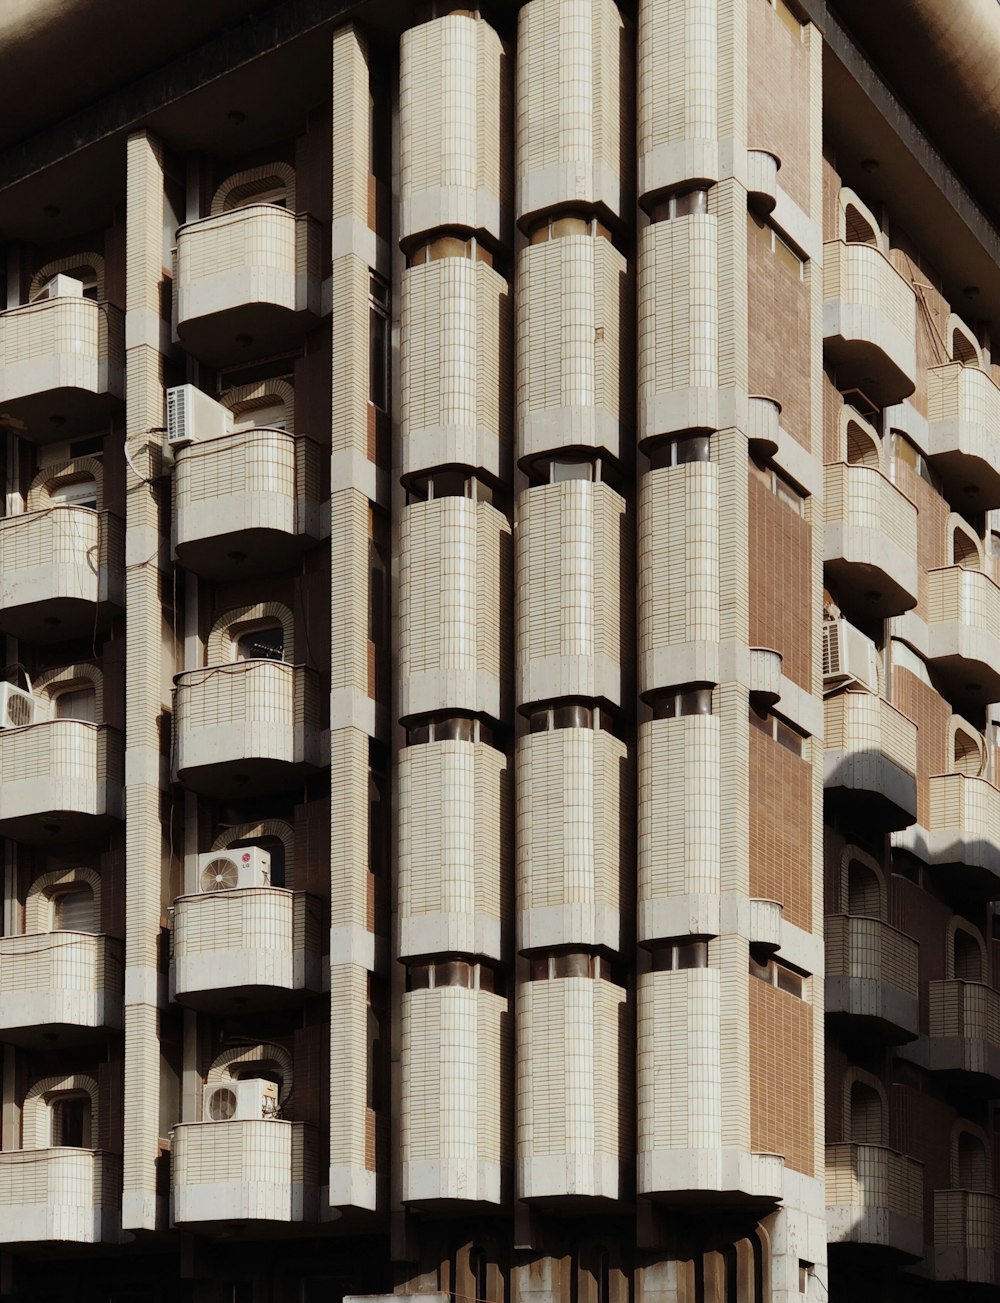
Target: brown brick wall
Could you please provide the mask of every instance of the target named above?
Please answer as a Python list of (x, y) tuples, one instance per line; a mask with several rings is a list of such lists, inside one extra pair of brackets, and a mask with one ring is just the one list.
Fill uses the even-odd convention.
[(786, 18), (764, 0), (750, 0), (748, 7), (748, 143), (751, 148), (766, 149), (778, 155), (781, 163), (779, 183), (799, 207), (808, 212), (810, 205), (810, 144), (808, 107), (810, 102), (809, 50), (800, 28), (797, 32)]
[(811, 931), (811, 778), (808, 763), (756, 729), (750, 729), (750, 802), (749, 873), (751, 898), (778, 900), (783, 905), (785, 920)]
[(812, 1006), (804, 1000), (775, 988), (762, 980), (751, 978), (749, 985), (751, 1120), (751, 1148), (753, 1152), (769, 1152), (782, 1154), (788, 1167), (809, 1175), (814, 1173), (813, 1065), (812, 1050)]
[(748, 328), (750, 393), (774, 397), (782, 404), (781, 425), (801, 445), (810, 448), (811, 307), (809, 282), (787, 263), (787, 255), (771, 252), (768, 245), (770, 227), (760, 225), (752, 216), (748, 218)]
[(811, 692), (811, 645), (812, 621), (810, 603), (812, 588), (811, 531), (807, 521), (773, 493), (759, 478), (750, 472), (748, 492), (749, 518), (749, 633), (751, 645), (773, 648), (783, 655), (783, 672), (801, 687)]
[(893, 704), (918, 726), (916, 754), (917, 804), (917, 822), (926, 828), (929, 823), (929, 778), (948, 771), (948, 725), (952, 713), (951, 706), (930, 687), (906, 669), (893, 667)]

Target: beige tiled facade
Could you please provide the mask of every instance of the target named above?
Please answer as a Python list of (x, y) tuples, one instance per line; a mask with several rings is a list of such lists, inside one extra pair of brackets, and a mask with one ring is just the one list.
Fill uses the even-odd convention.
[[(217, 0), (137, 21), (123, 1), (38, 0), (31, 19), (0, 13), (0, 66), (11, 111), (0, 122), (0, 468), (0, 635), (5, 641), (0, 689), (0, 1298), (81, 1303), (417, 1303), (923, 1303), (1000, 1287), (1000, 923), (1000, 380), (989, 324), (1000, 317), (997, 208), (947, 113), (918, 127), (898, 52), (858, 0), (523, 0), (486, 5)], [(1000, 8), (942, 28), (931, 0), (883, 0), (949, 97), (958, 50), (1000, 62)], [(120, 76), (58, 84), (60, 58), (106, 45)]]

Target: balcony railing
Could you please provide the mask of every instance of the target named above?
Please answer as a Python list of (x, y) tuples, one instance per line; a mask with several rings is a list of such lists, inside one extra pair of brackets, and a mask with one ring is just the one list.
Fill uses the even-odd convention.
[(825, 565), (828, 572), (837, 582), (841, 605), (879, 618), (899, 615), (917, 603), (917, 508), (875, 467), (837, 463), (824, 468)]
[(840, 1143), (826, 1145), (826, 1198), (829, 1243), (882, 1247), (916, 1259), (923, 1255), (923, 1165), (918, 1161), (880, 1145)]
[(118, 730), (81, 721), (61, 719), (0, 731), (0, 836), (32, 842), (71, 840), (100, 833), (109, 823), (122, 817), (124, 772), (124, 739)]
[(103, 935), (66, 931), (0, 937), (0, 1040), (50, 1047), (55, 1039), (63, 1040), (90, 1031), (120, 1030), (123, 1024), (123, 971), (121, 942)]
[(988, 373), (954, 362), (928, 370), (928, 458), (949, 488), (959, 493), (976, 511), (1000, 508), (1000, 446), (997, 435), (1000, 430), (1000, 390)]
[(124, 526), (119, 516), (75, 506), (53, 506), (47, 509), (0, 519), (0, 629), (16, 637), (37, 641), (78, 636), (92, 631), (97, 607), (109, 604), (119, 609), (123, 603), (124, 565)]
[(70, 294), (0, 312), (0, 410), (24, 425), (24, 436), (40, 444), (64, 439), (100, 426), (121, 404), (124, 393), (124, 336), (123, 313), (113, 305)]
[(241, 1005), (257, 1007), (297, 993), (321, 992), (322, 913), (319, 901), (311, 896), (274, 887), (254, 887), (184, 896), (175, 901), (173, 921), (174, 984), (177, 1001), (199, 1009), (231, 1009), (235, 992)]
[(299, 552), (320, 539), (321, 449), (314, 440), (275, 429), (260, 428), (196, 442), (179, 452), (173, 478), (174, 504), (174, 546), (177, 558), (186, 568), (211, 578), (231, 578), (284, 568)]
[(1000, 1093), (1000, 992), (982, 983), (949, 979), (928, 982), (928, 1066), (932, 1071), (968, 1073), (975, 1083), (992, 1094)]
[(176, 334), (186, 350), (214, 366), (238, 356), (268, 355), (295, 341), (320, 316), (321, 234), (319, 224), (306, 214), (295, 214), (269, 203), (252, 204), (179, 227), (175, 254)]
[(1000, 587), (985, 573), (954, 565), (930, 570), (927, 575), (928, 657), (954, 690), (953, 699), (958, 703), (969, 700), (982, 704), (1000, 699)]
[(44, 1149), (8, 1150), (0, 1153), (0, 1243), (74, 1242), (79, 1243), (116, 1242), (120, 1239), (121, 1160), (118, 1154), (74, 1148), (61, 1147)]
[(825, 784), (829, 800), (843, 792), (856, 809), (859, 801), (865, 806), (868, 816), (887, 829), (900, 829), (913, 822), (916, 816), (916, 726), (883, 698), (871, 693), (849, 691), (825, 698)]
[(875, 918), (841, 915), (827, 916), (825, 935), (826, 965), (825, 1000), (827, 1015), (849, 1015), (873, 1026), (891, 1043), (915, 1039), (919, 1031), (918, 982), (918, 945), (916, 941)]
[(176, 737), (175, 778), (193, 789), (212, 795), (246, 793), (292, 785), (308, 770), (320, 765), (320, 677), (310, 668), (266, 660), (227, 663), (186, 672), (176, 676), (175, 717)]
[(1000, 1283), (1000, 1198), (983, 1192), (948, 1189), (934, 1191), (934, 1242), (933, 1275), (936, 1280), (993, 1285)]
[(927, 858), (934, 862), (954, 865), (956, 874), (969, 880), (968, 885), (975, 885), (990, 898), (1000, 898), (1000, 791), (984, 778), (954, 773), (932, 776), (929, 780), (929, 805)]
[(180, 1124), (174, 1128), (171, 1154), (172, 1166), (173, 1222), (180, 1225), (227, 1221), (303, 1222), (316, 1220), (318, 1186), (316, 1137), (314, 1128), (303, 1122), (266, 1119)]
[(836, 366), (838, 388), (859, 387), (880, 407), (899, 402), (914, 391), (916, 374), (916, 299), (913, 289), (878, 248), (871, 245), (834, 240), (824, 244), (824, 344), (827, 355)]

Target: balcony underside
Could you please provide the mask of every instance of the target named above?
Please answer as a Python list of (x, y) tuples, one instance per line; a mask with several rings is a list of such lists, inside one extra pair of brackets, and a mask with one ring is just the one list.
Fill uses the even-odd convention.
[(311, 774), (317, 771), (319, 765), (251, 755), (243, 755), (233, 758), (177, 769), (177, 781), (192, 791), (206, 796), (221, 797), (251, 796), (269, 792), (289, 791), (299, 785)]
[(123, 401), (111, 393), (71, 387), (60, 387), (0, 401), (0, 407), (4, 414), (25, 427), (19, 434), (34, 444), (43, 445), (77, 437), (106, 427), (112, 415), (122, 409)]
[[(201, 315), (188, 317), (178, 322), (177, 337), (185, 351), (211, 366), (247, 362), (279, 353), (302, 344), (305, 332), (316, 324), (316, 319), (311, 313), (299, 312), (281, 304), (265, 302), (245, 302)], [(289, 295), (294, 299), (294, 288)]]
[(843, 811), (862, 826), (872, 826), (888, 831), (902, 830), (913, 823), (916, 817), (916, 780), (889, 757), (879, 752), (827, 750), (824, 757), (825, 806), (831, 816)]
[(917, 1000), (887, 982), (866, 978), (827, 975), (824, 985), (826, 1021), (835, 1021), (849, 1038), (856, 1036), (863, 1040), (874, 1040), (887, 1045), (904, 1044), (917, 1038), (919, 1031), (919, 1005)]
[(827, 544), (824, 570), (837, 594), (839, 605), (850, 620), (863, 622), (900, 615), (916, 605), (916, 569), (912, 558), (905, 558), (897, 546), (876, 531), (840, 528), (826, 525)]
[(205, 578), (218, 581), (232, 581), (286, 570), (296, 563), (303, 553), (315, 545), (315, 540), (303, 534), (290, 533), (283, 530), (259, 528), (176, 541), (174, 551), (177, 562), (186, 569)]

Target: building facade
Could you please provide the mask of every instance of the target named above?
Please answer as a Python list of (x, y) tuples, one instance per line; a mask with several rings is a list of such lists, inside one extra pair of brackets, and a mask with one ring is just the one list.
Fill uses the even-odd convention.
[(1000, 317), (1000, 200), (989, 147), (1000, 120), (1000, 9), (990, 0), (885, 0), (581, 0), (401, 5), (385, 0), (187, 0), (142, 21), (124, 0), (35, 0), (0, 14), (0, 66), (10, 107), (0, 126), (0, 427), (4, 489), (0, 536), (0, 833), (4, 868), (0, 977), (0, 1295), (34, 1303), (314, 1303), (410, 1296), (424, 1303), (768, 1303), (965, 1298), (1000, 1283), (1000, 704), (1000, 381), (989, 324)]

